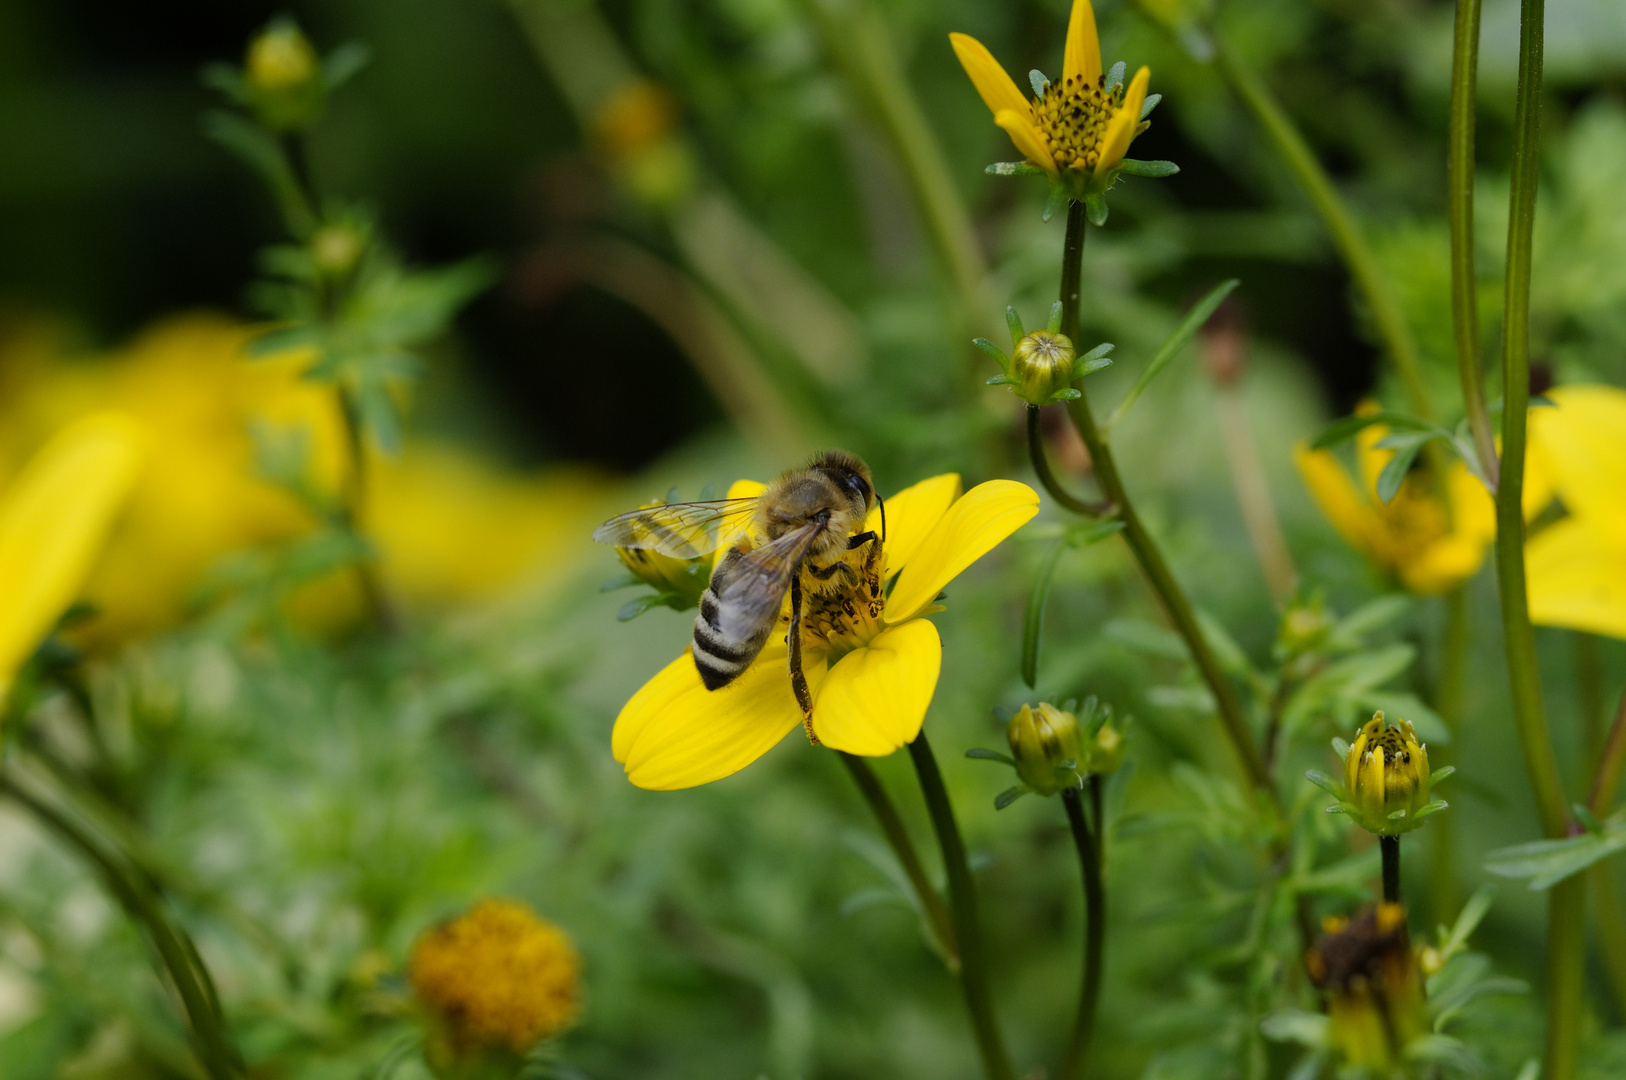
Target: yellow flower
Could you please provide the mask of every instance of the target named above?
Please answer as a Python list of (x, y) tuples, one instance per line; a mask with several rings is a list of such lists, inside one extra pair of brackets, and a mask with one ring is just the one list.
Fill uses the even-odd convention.
[(563, 1030), (576, 1018), (580, 1007), (581, 961), (567, 933), (521, 904), (510, 900), (487, 899), (462, 915), (423, 933), (413, 947), (409, 968), (412, 989), (436, 1022), (429, 1048), (430, 1061), (444, 1072), (455, 1072), (456, 1065), (489, 1053), (521, 1055), (538, 1042)]
[[(1374, 423), (1355, 436), (1355, 456), (1361, 479), (1359, 489), (1337, 458), (1328, 450), (1312, 450), (1302, 442), (1295, 450), (1295, 462), (1314, 500), (1345, 541), (1397, 578), (1407, 590), (1425, 595), (1449, 591), (1477, 572), (1495, 535), (1494, 507), (1488, 493), (1459, 459), (1446, 468), (1447, 506), (1430, 490), (1430, 478), (1419, 470), (1407, 476), (1393, 499), (1386, 503), (1377, 497), (1377, 480), (1394, 451), (1376, 446), (1388, 433), (1388, 427)], [(1369, 402), (1356, 411), (1362, 415), (1377, 409)]]
[(1085, 191), (1101, 191), (1108, 187), (1133, 138), (1146, 126), (1141, 120), (1149, 79), (1149, 68), (1139, 68), (1125, 91), (1121, 86), (1109, 91), (1103, 86), (1103, 72), (1094, 13), (1089, 0), (1075, 0), (1069, 21), (1061, 83), (1044, 83), (1043, 93), (1029, 101), (985, 46), (970, 36), (954, 32), (950, 37), (953, 49), (998, 126), (1004, 129), (1028, 162), (1045, 170), (1056, 181), (1065, 175), (1081, 183)]
[(1363, 726), (1345, 755), (1344, 788), (1345, 808), (1361, 826), (1376, 834), (1393, 836), (1419, 828), (1429, 814), (1445, 808), (1445, 803), (1430, 804), (1431, 774), (1425, 745), (1420, 743), (1411, 724), (1402, 719), (1397, 727), (1388, 726), (1381, 710)]
[[(810, 607), (804, 618), (804, 669), (814, 700), (813, 729), (821, 744), (865, 757), (885, 755), (916, 738), (939, 676), (942, 643), (933, 624), (924, 618), (947, 583), (1037, 514), (1039, 497), (1023, 483), (992, 480), (961, 496), (959, 476), (948, 474), (925, 480), (885, 500), (887, 534), (881, 578), (861, 585), (861, 600), (846, 611)], [(787, 646), (779, 634), (735, 682), (716, 692), (706, 691), (687, 651), (645, 684), (621, 710), (612, 735), (612, 751), (635, 785), (655, 790), (691, 787), (728, 776), (759, 758), (803, 721), (788, 678)], [(761, 492), (763, 485), (743, 480), (730, 489), (730, 498)], [(873, 513), (866, 527), (880, 530), (879, 516)], [(885, 581), (896, 576), (890, 596), (884, 592)]]
[(14, 677), (80, 592), (140, 469), (146, 437), (139, 424), (117, 413), (100, 413), (83, 418), (58, 432), (25, 466), (0, 498), (0, 702), (9, 692)]
[(1626, 390), (1606, 386), (1578, 385), (1555, 388), (1546, 394), (1557, 406), (1530, 410), (1525, 502), (1527, 515), (1541, 512), (1555, 496), (1566, 516), (1534, 532), (1526, 546), (1527, 583), (1532, 621), (1544, 625), (1561, 626), (1626, 639), (1626, 433)]
[(1352, 919), (1327, 919), (1326, 933), (1306, 955), (1306, 967), (1314, 985), (1325, 991), (1333, 1041), (1348, 1065), (1376, 1069), (1391, 1069), (1404, 1063), (1407, 1045), (1430, 1030), (1422, 972), (1408, 939), (1404, 908), (1398, 903), (1382, 903), (1365, 909)]

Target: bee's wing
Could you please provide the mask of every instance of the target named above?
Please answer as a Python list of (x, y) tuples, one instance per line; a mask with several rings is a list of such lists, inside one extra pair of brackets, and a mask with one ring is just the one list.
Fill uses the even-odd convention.
[(627, 512), (610, 519), (595, 529), (591, 537), (596, 541), (619, 547), (652, 550), (677, 558), (694, 558), (716, 550), (735, 536), (757, 508), (758, 497), (660, 505)]
[(718, 629), (724, 637), (739, 640), (749, 639), (778, 616), (791, 581), (811, 543), (827, 526), (825, 522), (815, 521), (741, 555), (735, 563), (718, 592)]

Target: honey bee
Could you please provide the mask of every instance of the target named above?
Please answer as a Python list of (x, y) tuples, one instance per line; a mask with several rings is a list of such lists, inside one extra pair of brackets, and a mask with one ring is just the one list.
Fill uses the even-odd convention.
[[(869, 543), (868, 560), (877, 559), (885, 531), (885, 511), (866, 465), (858, 457), (838, 450), (818, 454), (806, 467), (786, 471), (755, 497), (653, 506), (618, 515), (595, 529), (592, 539), (621, 548), (649, 550), (677, 558), (697, 558), (729, 544), (729, 550), (717, 561), (700, 601), (693, 633), (693, 658), (704, 687), (713, 692), (729, 684), (748, 667), (768, 642), (789, 594), (789, 674), (811, 738), (812, 700), (802, 668), (801, 624), (805, 592), (827, 596), (853, 587), (861, 577), (850, 556)], [(881, 502), (881, 536), (864, 528), (870, 508)]]

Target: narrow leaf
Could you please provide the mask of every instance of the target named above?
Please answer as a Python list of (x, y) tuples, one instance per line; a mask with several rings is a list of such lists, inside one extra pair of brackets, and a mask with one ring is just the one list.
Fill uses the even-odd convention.
[(1190, 310), (1144, 370), (1107, 423), (1108, 427), (1114, 426), (1125, 415), (1148, 385), (1180, 351), (1220, 304), (1239, 284), (1239, 279), (1230, 279), (1212, 290)]
[(1038, 656), (1042, 634), (1044, 614), (1053, 577), (1062, 554), (1068, 545), (1065, 537), (1053, 545), (1040, 566), (1039, 572), (1029, 597), (1025, 614), (1021, 661), (1021, 669), (1023, 680), (1030, 689), (1036, 686)]
[(1164, 160), (1140, 160), (1124, 158), (1119, 167), (1121, 171), (1130, 175), (1154, 178), (1163, 178), (1178, 174), (1181, 170), (1175, 162)]

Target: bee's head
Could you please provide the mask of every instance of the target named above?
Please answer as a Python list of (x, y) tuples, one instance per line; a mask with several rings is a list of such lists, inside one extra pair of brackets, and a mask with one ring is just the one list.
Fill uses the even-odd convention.
[(861, 459), (843, 451), (828, 451), (816, 456), (810, 467), (832, 480), (842, 492), (856, 500), (866, 514), (876, 499), (870, 470)]

